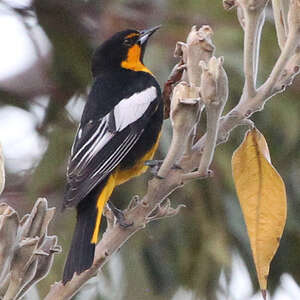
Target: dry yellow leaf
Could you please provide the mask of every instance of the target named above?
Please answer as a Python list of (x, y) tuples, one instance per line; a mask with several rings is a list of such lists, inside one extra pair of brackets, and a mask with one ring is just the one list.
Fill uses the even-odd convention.
[(261, 290), (265, 293), (267, 286), (267, 281), (270, 263), (278, 248), (286, 221), (287, 207), (285, 186), (281, 177), (271, 163), (268, 147), (264, 137), (257, 129), (252, 129), (246, 133), (245, 139), (233, 155), (232, 162), (233, 175), (236, 189), (245, 221), (249, 237), (259, 283)]

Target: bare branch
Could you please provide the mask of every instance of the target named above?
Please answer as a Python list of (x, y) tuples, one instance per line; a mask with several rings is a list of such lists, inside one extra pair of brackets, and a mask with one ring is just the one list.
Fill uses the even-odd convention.
[(148, 184), (148, 190), (146, 195), (138, 202), (136, 206), (125, 211), (125, 217), (128, 222), (134, 222), (132, 226), (125, 229), (116, 224), (111, 228), (105, 232), (101, 240), (96, 247), (94, 262), (91, 268), (78, 275), (76, 273), (73, 277), (65, 286), (60, 282), (53, 285), (45, 299), (48, 300), (55, 298), (57, 300), (70, 299), (87, 280), (96, 275), (97, 272), (126, 241), (137, 231), (145, 227), (148, 221), (147, 218), (155, 209), (169, 194), (182, 185), (181, 176), (182, 171), (178, 169), (175, 169), (171, 171), (166, 179), (153, 178)]
[(245, 83), (244, 91), (247, 97), (253, 97), (256, 93), (256, 86), (258, 63), (258, 51), (259, 53), (261, 31), (264, 21), (264, 9), (268, 1), (268, 0), (251, 1), (247, 0), (240, 0), (239, 4), (242, 10), (244, 18), (244, 26), (243, 26), (245, 34), (244, 37), (244, 61)]
[(288, 22), (288, 14), (291, 0), (280, 0), (280, 5), (282, 13), (282, 18), (286, 34), (287, 34), (289, 30), (288, 25), (289, 27)]
[(278, 59), (267, 81), (263, 86), (263, 93), (264, 98), (268, 98), (273, 95), (274, 92), (279, 92), (273, 90), (283, 72), (283, 71), (291, 57), (295, 54), (297, 46), (299, 45), (300, 33), (300, 3), (295, 0), (291, 0), (289, 12), (288, 17), (288, 24), (289, 30), (287, 40), (279, 58)]
[(178, 205), (175, 209), (171, 207), (171, 203), (170, 199), (166, 199), (163, 204), (164, 205), (159, 204), (152, 214), (148, 217), (147, 218), (147, 223), (151, 222), (152, 221), (170, 217), (177, 215), (180, 212), (181, 208), (185, 207), (185, 205), (183, 204)]
[[(243, 30), (245, 30), (245, 18), (243, 10), (239, 4), (237, 7), (237, 14), (238, 20)], [(245, 43), (245, 37), (244, 39), (244, 45)]]
[(158, 176), (165, 177), (171, 168), (182, 155), (186, 149), (189, 138), (196, 123), (199, 122), (201, 112), (203, 108), (203, 103), (200, 102), (200, 89), (202, 69), (199, 65), (200, 61), (208, 61), (214, 53), (215, 47), (212, 42), (211, 38), (213, 33), (211, 28), (208, 25), (200, 27), (198, 30), (194, 25), (188, 35), (186, 43), (180, 42), (176, 43), (175, 56), (181, 57), (182, 63), (185, 67), (181, 82), (174, 88), (171, 104), (171, 119), (173, 130), (172, 142), (166, 158), (163, 163), (158, 173)]
[[(172, 100), (171, 105), (171, 119), (173, 130), (173, 135), (171, 145), (167, 155), (157, 175), (163, 178), (166, 177), (168, 173), (171, 168), (182, 155), (185, 149), (185, 146), (192, 129), (196, 122), (199, 109), (199, 102), (200, 98), (195, 99), (190, 97), (196, 94), (193, 88), (185, 82), (181, 82), (174, 88)], [(183, 102), (187, 99), (191, 102)], [(199, 90), (198, 93), (199, 96)]]
[(205, 104), (207, 116), (207, 128), (206, 141), (199, 165), (199, 167), (196, 171), (189, 173), (183, 175), (183, 181), (200, 178), (205, 178), (211, 176), (212, 172), (208, 169), (212, 161), (215, 150), (220, 119), (223, 109), (228, 97), (228, 81), (226, 73), (223, 68), (223, 57), (217, 59), (213, 56), (207, 64), (203, 61), (201, 63), (202, 68), (201, 85), (201, 95), (203, 103)]
[[(197, 122), (192, 129), (186, 143), (186, 146), (184, 151), (184, 155), (189, 156), (191, 153), (191, 151), (195, 141), (197, 129), (199, 121), (197, 121)], [(202, 111), (200, 109), (198, 119), (200, 119)]]
[[(61, 282), (53, 284), (45, 300), (54, 299), (59, 300), (70, 299), (86, 281), (95, 275), (121, 246), (135, 233), (146, 226), (152, 220), (177, 214), (180, 208), (172, 209), (169, 200), (162, 204), (169, 194), (183, 186), (184, 181), (193, 178), (199, 178), (199, 174), (205, 177), (210, 174), (209, 169), (216, 145), (226, 141), (232, 129), (241, 125), (254, 126), (248, 118), (255, 112), (262, 109), (265, 103), (274, 93), (279, 83), (291, 81), (299, 71), (300, 54), (295, 50), (297, 45), (295, 41), (298, 30), (295, 30), (297, 23), (296, 1), (292, 0), (294, 12), (289, 14), (289, 28), (288, 39), (278, 60), (269, 78), (263, 86), (256, 90), (256, 78), (261, 29), (264, 21), (264, 10), (268, 0), (262, 0), (251, 1), (247, 0), (231, 1), (225, 0), (224, 5), (228, 8), (239, 4), (239, 10), (246, 21), (240, 20), (245, 32), (245, 61), (246, 82), (244, 91), (238, 104), (227, 114), (221, 118), (221, 114), (228, 95), (228, 84), (226, 74), (222, 67), (222, 59), (211, 58), (214, 50), (214, 46), (211, 41), (212, 32), (207, 25), (200, 29), (192, 28), (186, 43), (177, 43), (176, 53), (181, 57), (180, 67), (185, 66), (181, 80), (171, 93), (171, 119), (174, 130), (172, 144), (168, 153), (158, 173), (161, 178), (156, 177), (149, 181), (146, 195), (142, 198), (134, 197), (124, 213), (127, 222), (134, 224), (127, 228), (121, 228), (106, 211), (109, 225), (101, 240), (96, 247), (94, 262), (91, 268), (80, 274), (75, 274), (71, 280), (64, 286)], [(199, 114), (203, 106), (205, 102), (208, 117), (207, 132), (194, 146), (194, 132), (199, 120)], [(203, 71), (199, 66), (199, 60), (204, 60)], [(175, 162), (179, 164), (182, 168), (171, 168)], [(195, 166), (199, 166), (199, 171), (193, 173)]]
[(36, 203), (30, 215), (28, 215), (20, 221), (16, 212), (10, 207), (6, 203), (2, 203), (0, 207), (0, 248), (2, 249), (0, 257), (0, 266), (1, 272), (0, 289), (1, 295), (4, 300), (11, 300), (18, 299), (24, 295), (29, 288), (47, 275), (53, 263), (53, 254), (62, 251), (57, 244), (57, 236), (47, 236), (47, 227), (54, 214), (54, 209), (48, 209), (47, 203), (46, 199), (39, 199)]
[(282, 8), (281, 6), (282, 2), (281, 0), (272, 0), (273, 13), (274, 17), (275, 24), (277, 36), (278, 43), (281, 50), (282, 50), (286, 41), (287, 32), (287, 28), (285, 28), (283, 13)]
[[(231, 131), (236, 127), (242, 124), (244, 120), (250, 117), (254, 112), (262, 110), (266, 101), (276, 93), (285, 89), (286, 85), (291, 84), (295, 76), (299, 73), (300, 55), (297, 47), (299, 39), (300, 30), (299, 29), (300, 22), (299, 21), (300, 14), (299, 13), (299, 2), (292, 0), (290, 5), (289, 18), (289, 29), (288, 39), (280, 56), (278, 59), (270, 76), (264, 85), (260, 87), (255, 96), (251, 98), (243, 93), (243, 94), (237, 106), (235, 107), (221, 119), (218, 135), (217, 144), (226, 142)], [(186, 160), (188, 165), (193, 164), (200, 160), (206, 141), (207, 136), (205, 135), (193, 146), (192, 153), (189, 164)]]
[(5, 184), (5, 174), (4, 159), (2, 149), (2, 147), (0, 143), (0, 196), (2, 192), (3, 192)]
[(183, 48), (183, 52), (187, 51), (185, 56), (185, 53), (183, 56), (184, 59), (186, 57), (186, 61), (188, 80), (190, 86), (194, 87), (199, 87), (201, 79), (201, 73), (202, 71), (198, 63), (202, 60), (206, 62), (211, 58), (214, 53), (215, 49), (211, 39), (213, 32), (210, 26), (207, 25), (200, 27), (199, 31), (194, 25), (188, 35), (187, 40), (186, 47)]
[(299, 74), (300, 68), (300, 51), (299, 46), (296, 50), (296, 52), (288, 61), (278, 81), (273, 90), (275, 94), (284, 91), (286, 87), (292, 84), (295, 77), (295, 76)]
[(10, 207), (5, 203), (0, 203), (0, 238), (1, 242), (0, 263), (0, 282), (2, 282), (7, 276), (10, 270), (10, 266), (12, 259), (11, 253), (14, 249), (14, 246), (16, 242), (18, 226), (18, 222), (19, 222), (17, 214), (15, 210)]
[(215, 150), (219, 125), (220, 118), (224, 108), (226, 102), (228, 97), (228, 80), (227, 75), (223, 67), (223, 57), (218, 58), (212, 57), (207, 65), (206, 64), (202, 64), (203, 71), (201, 81), (201, 91), (202, 99), (205, 104), (207, 115), (207, 138), (206, 143), (202, 157), (200, 161), (198, 172), (201, 177), (206, 176), (208, 173), (210, 164), (211, 164)]

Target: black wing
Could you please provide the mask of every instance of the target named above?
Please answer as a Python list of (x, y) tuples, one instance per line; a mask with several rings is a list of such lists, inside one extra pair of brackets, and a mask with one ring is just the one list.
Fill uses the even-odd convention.
[(149, 119), (156, 110), (160, 95), (157, 86), (153, 85), (139, 92), (133, 94), (129, 97), (121, 100), (113, 109), (101, 118), (97, 120), (86, 120), (84, 125), (80, 125), (73, 145), (67, 173), (67, 185), (64, 202), (64, 206), (71, 206), (76, 205), (97, 185), (113, 171), (114, 169), (132, 148), (140, 137)]

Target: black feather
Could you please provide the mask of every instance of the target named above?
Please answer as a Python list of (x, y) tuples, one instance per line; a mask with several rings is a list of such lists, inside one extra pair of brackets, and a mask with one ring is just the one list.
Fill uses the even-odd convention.
[[(97, 218), (97, 198), (105, 186), (110, 175), (116, 168), (124, 169), (137, 168), (136, 163), (144, 171), (143, 161), (139, 161), (156, 145), (160, 133), (163, 117), (163, 104), (159, 85), (154, 77), (148, 72), (136, 71), (120, 67), (121, 63), (128, 55), (128, 47), (123, 43), (126, 36), (131, 33), (139, 33), (134, 30), (126, 30), (115, 35), (98, 48), (93, 58), (92, 69), (94, 80), (75, 140), (73, 145), (67, 173), (67, 181), (64, 199), (64, 207), (77, 206), (77, 222), (70, 250), (64, 270), (63, 279), (64, 284), (73, 278), (74, 273), (78, 274), (90, 268), (94, 259), (95, 244), (91, 243)], [(152, 98), (145, 98), (147, 106), (140, 106), (145, 109), (138, 112), (137, 96), (133, 97), (134, 101), (125, 103), (126, 110), (123, 105), (116, 107), (123, 99), (128, 99), (132, 96), (147, 91), (139, 97), (147, 96), (148, 88), (150, 88), (148, 96)], [(133, 118), (122, 118), (128, 112), (133, 112)], [(118, 113), (114, 115), (115, 106)]]
[(98, 196), (105, 185), (107, 181), (107, 177), (96, 190), (95, 188), (84, 200), (80, 202), (76, 209), (77, 209), (77, 221), (71, 245), (67, 260), (64, 268), (63, 279), (62, 281), (64, 285), (65, 283), (72, 279), (74, 273), (80, 274), (91, 266), (94, 260), (95, 244), (92, 244), (91, 241), (95, 227), (96, 220), (97, 216), (97, 202)]
[[(124, 70), (116, 74), (106, 74), (106, 76), (98, 76), (95, 80), (82, 116), (81, 125), (81, 135), (76, 137), (71, 158), (70, 159), (68, 169), (66, 190), (64, 198), (64, 207), (76, 206), (95, 186), (117, 166), (112, 160), (106, 167), (110, 170), (104, 170), (96, 176), (92, 177), (103, 164), (107, 161), (118, 147), (123, 144), (124, 140), (128, 137), (133, 141), (127, 149), (119, 152), (115, 162), (121, 161), (131, 149), (135, 149), (134, 145), (138, 140), (141, 135), (148, 124), (152, 127), (152, 122), (151, 118), (157, 111), (160, 121), (155, 120), (157, 127), (154, 132), (148, 131), (149, 136), (153, 136), (153, 140), (149, 145), (149, 149), (155, 143), (162, 121), (162, 115), (160, 111), (162, 104), (159, 86), (154, 78), (150, 74), (143, 72), (136, 72), (128, 70)], [(81, 150), (86, 142), (90, 139), (100, 126), (102, 120), (120, 101), (146, 89), (152, 86), (156, 87), (157, 93), (157, 98), (149, 106), (147, 110), (142, 117), (120, 132), (115, 132), (113, 137), (106, 146), (99, 150), (92, 160), (82, 166), (79, 163), (87, 149)], [(112, 82), (118, 82), (113, 89), (111, 86)], [(140, 157), (136, 156), (134, 162)], [(102, 132), (108, 129), (103, 128)], [(94, 140), (98, 137), (95, 135)]]

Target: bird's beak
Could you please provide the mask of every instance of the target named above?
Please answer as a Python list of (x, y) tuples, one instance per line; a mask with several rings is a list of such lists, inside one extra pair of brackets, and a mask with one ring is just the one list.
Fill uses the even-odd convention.
[(156, 26), (150, 29), (140, 31), (140, 35), (138, 39), (138, 43), (139, 41), (140, 45), (143, 45), (146, 41), (147, 43), (147, 41), (152, 34), (161, 27), (161, 25), (157, 25), (159, 26)]

